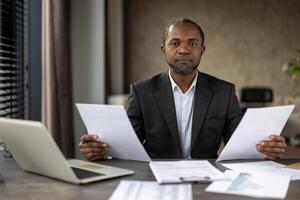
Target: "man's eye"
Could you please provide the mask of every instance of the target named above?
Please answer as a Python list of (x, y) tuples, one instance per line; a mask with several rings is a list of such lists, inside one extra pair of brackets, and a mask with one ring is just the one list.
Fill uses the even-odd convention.
[(196, 42), (193, 42), (189, 43), (189, 46), (192, 47), (196, 47), (197, 45), (197, 43)]
[(169, 44), (173, 47), (178, 47), (179, 46), (179, 42), (173, 42)]

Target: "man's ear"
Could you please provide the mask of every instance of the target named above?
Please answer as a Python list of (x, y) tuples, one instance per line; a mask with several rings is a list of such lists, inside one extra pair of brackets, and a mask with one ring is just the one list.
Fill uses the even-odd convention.
[(165, 53), (165, 49), (164, 45), (161, 45), (161, 51), (164, 55)]
[(204, 53), (206, 48), (203, 44), (202, 49), (202, 56)]

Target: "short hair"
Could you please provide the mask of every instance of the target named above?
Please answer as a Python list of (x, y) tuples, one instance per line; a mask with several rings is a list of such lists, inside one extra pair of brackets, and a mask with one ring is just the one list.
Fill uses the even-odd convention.
[(180, 18), (182, 19), (177, 19), (173, 21), (166, 27), (165, 28), (163, 32), (162, 39), (162, 46), (165, 46), (166, 38), (167, 38), (170, 26), (174, 25), (172, 24), (181, 23), (188, 23), (194, 25), (199, 33), (200, 37), (202, 41), (202, 46), (204, 46), (204, 33), (201, 27), (195, 22), (189, 19), (185, 18)]

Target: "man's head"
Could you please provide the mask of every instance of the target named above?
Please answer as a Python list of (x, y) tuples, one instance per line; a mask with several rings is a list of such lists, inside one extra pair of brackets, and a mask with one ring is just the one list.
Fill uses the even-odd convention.
[(161, 49), (165, 57), (167, 62), (171, 68), (174, 72), (179, 74), (186, 75), (190, 74), (196, 70), (200, 62), (201, 57), (205, 50), (204, 41), (204, 34), (200, 26), (194, 22), (190, 20), (186, 19), (182, 19), (180, 20), (176, 20), (171, 23), (165, 30), (163, 34), (162, 41)]

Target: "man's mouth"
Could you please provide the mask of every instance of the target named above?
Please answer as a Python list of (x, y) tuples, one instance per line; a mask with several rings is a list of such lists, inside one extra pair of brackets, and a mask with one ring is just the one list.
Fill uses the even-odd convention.
[(192, 59), (190, 58), (184, 57), (179, 58), (175, 59), (176, 62), (185, 62), (183, 63), (188, 62), (192, 62)]
[(175, 62), (184, 63), (188, 63), (193, 61), (189, 59), (178, 59), (174, 61), (177, 61)]

